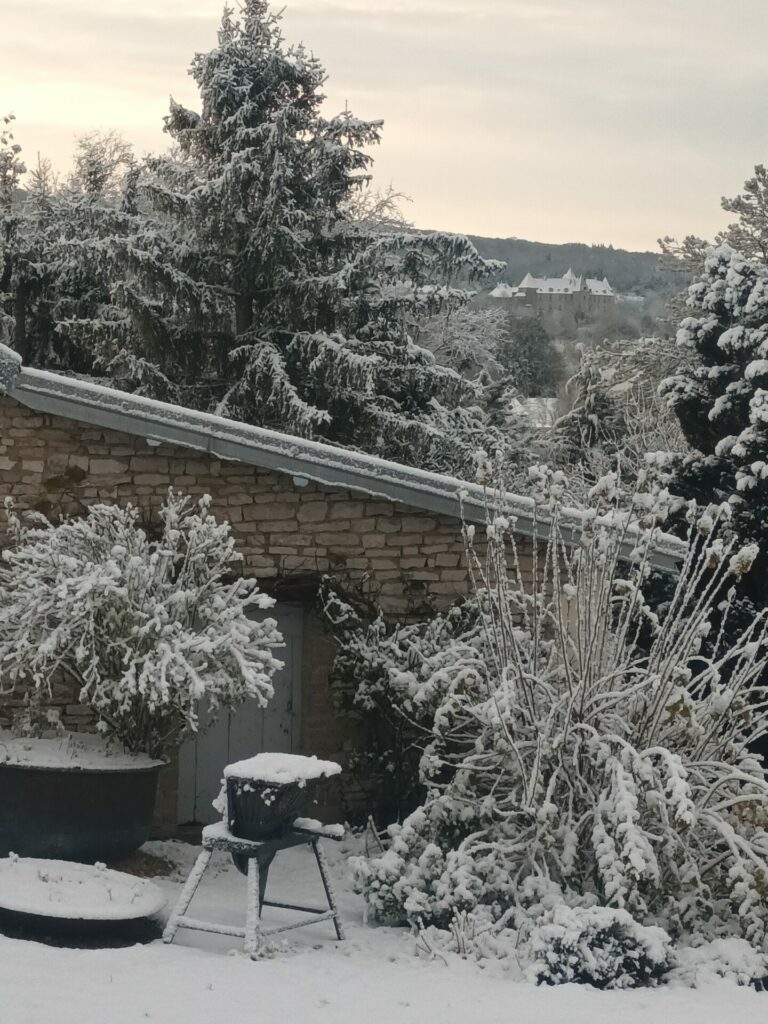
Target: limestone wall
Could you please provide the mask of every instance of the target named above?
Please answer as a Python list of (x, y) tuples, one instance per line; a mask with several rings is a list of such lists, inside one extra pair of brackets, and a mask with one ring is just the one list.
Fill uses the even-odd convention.
[[(300, 487), (291, 476), (221, 460), (178, 447), (149, 445), (143, 439), (32, 412), (8, 397), (0, 397), (0, 499), (12, 495), (20, 509), (33, 508), (51, 515), (82, 512), (88, 504), (101, 501), (137, 504), (149, 524), (170, 485), (193, 496), (210, 493), (214, 515), (230, 520), (246, 573), (270, 582), (313, 573), (331, 572), (347, 584), (360, 586), (393, 617), (413, 617), (449, 603), (470, 588), (459, 521), (396, 504), (384, 499), (310, 483)], [(344, 744), (344, 727), (334, 719), (326, 672), (332, 653), (311, 615), (306, 622), (302, 747), (321, 756), (338, 755)], [(56, 693), (68, 726), (77, 727), (87, 722), (87, 714), (70, 693)], [(9, 720), (12, 702), (0, 700), (0, 725)]]

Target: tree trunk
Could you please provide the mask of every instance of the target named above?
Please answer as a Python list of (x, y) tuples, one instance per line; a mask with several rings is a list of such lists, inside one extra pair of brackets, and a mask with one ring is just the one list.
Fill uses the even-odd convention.
[(236, 317), (236, 333), (238, 337), (245, 333), (251, 328), (253, 321), (253, 294), (249, 291), (243, 291), (237, 293), (235, 309)]
[(29, 361), (29, 340), (27, 336), (27, 287), (23, 284), (18, 284), (14, 300), (14, 328), (13, 345), (15, 350), (25, 363)]

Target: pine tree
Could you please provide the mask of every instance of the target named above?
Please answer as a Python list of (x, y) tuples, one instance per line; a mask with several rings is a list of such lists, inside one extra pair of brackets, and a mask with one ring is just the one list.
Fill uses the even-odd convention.
[(69, 321), (97, 321), (109, 306), (109, 288), (104, 266), (93, 257), (106, 226), (120, 216), (118, 201), (122, 185), (122, 169), (134, 163), (128, 145), (113, 133), (92, 133), (77, 140), (73, 175), (65, 183), (58, 180), (49, 161), (38, 156), (36, 165), (28, 170), (10, 130), (13, 118), (7, 117), (5, 131), (0, 136), (0, 265), (0, 311), (2, 340), (18, 351), (27, 365), (52, 367), (70, 372), (88, 372), (94, 370), (92, 353), (71, 343), (67, 328)]
[(762, 165), (755, 165), (753, 176), (745, 181), (742, 193), (733, 198), (722, 197), (721, 204), (723, 210), (737, 215), (739, 219), (730, 225), (718, 240), (726, 242), (743, 255), (768, 264), (768, 170)]
[(668, 486), (675, 492), (704, 504), (716, 497), (728, 502), (733, 512), (733, 528), (744, 541), (758, 541), (761, 551), (756, 569), (745, 579), (746, 592), (763, 607), (768, 603), (768, 448), (768, 267), (760, 260), (748, 259), (724, 244), (708, 251), (700, 279), (690, 289), (688, 304), (696, 313), (682, 321), (677, 340), (692, 356), (694, 365), (662, 382), (662, 390), (675, 410), (684, 434), (694, 451), (674, 463)]
[[(440, 233), (386, 230), (350, 215), (350, 208), (369, 181), (369, 148), (380, 140), (381, 122), (360, 120), (347, 111), (328, 119), (321, 113), (325, 68), (301, 46), (287, 47), (280, 32), (280, 15), (271, 13), (265, 0), (244, 0), (239, 18), (226, 9), (216, 50), (195, 56), (190, 69), (201, 95), (199, 113), (172, 102), (165, 127), (175, 145), (172, 154), (149, 160), (141, 173), (129, 174), (122, 202), (123, 219), (91, 245), (92, 259), (111, 274), (111, 302), (96, 319), (71, 320), (65, 328), (119, 385), (258, 424), (361, 448), (393, 458), (462, 471), (483, 427), (482, 413), (469, 411), (480, 396), (477, 387), (413, 342), (415, 324), (424, 317), (466, 303), (471, 282), (497, 268), (483, 260), (467, 239)], [(460, 434), (467, 417), (473, 430)]]
[(34, 324), (36, 301), (41, 290), (41, 278), (38, 245), (38, 239), (25, 213), (20, 184), (28, 170), (21, 156), (21, 146), (14, 140), (13, 127), (14, 115), (5, 115), (0, 123), (0, 340), (11, 345), (26, 359), (31, 351), (30, 338), (35, 336)]

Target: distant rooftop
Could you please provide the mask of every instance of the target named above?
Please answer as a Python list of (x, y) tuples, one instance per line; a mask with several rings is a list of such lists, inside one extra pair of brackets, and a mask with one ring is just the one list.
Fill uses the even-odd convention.
[(547, 293), (573, 294), (580, 292), (587, 292), (594, 295), (602, 295), (613, 296), (614, 292), (606, 277), (601, 280), (577, 276), (570, 267), (567, 272), (560, 278), (539, 278), (527, 273), (519, 285), (517, 290), (533, 290), (540, 294)]
[(549, 294), (615, 297), (615, 292), (606, 277), (601, 280), (576, 275), (571, 267), (562, 277), (543, 278), (527, 273), (517, 287), (506, 282), (499, 282), (490, 292), (491, 298), (504, 299), (524, 299), (532, 293), (542, 295)]

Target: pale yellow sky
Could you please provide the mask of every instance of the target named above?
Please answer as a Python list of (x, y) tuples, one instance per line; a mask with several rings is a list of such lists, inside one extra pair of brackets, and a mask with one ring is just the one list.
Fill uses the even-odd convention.
[[(375, 178), (413, 196), (407, 213), (419, 226), (554, 242), (579, 241), (653, 250), (658, 235), (712, 234), (725, 223), (719, 196), (735, 194), (755, 163), (768, 160), (768, 0), (450, 0), (287, 0), (284, 28), (289, 41), (303, 40), (329, 68), (328, 105), (331, 112), (348, 104), (359, 117), (385, 118), (384, 142), (376, 153)], [(212, 48), (223, 0), (0, 0), (0, 110), (17, 114), (16, 135), (30, 164), (38, 150), (66, 168), (75, 135), (96, 128), (117, 128), (142, 152), (166, 146), (161, 124), (170, 96), (194, 106), (196, 93), (186, 71), (193, 52)]]

